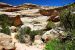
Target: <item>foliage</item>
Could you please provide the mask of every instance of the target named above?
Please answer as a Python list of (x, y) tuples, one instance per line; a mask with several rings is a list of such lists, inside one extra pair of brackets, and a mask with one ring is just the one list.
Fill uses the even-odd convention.
[(75, 7), (75, 3), (72, 3), (66, 6), (70, 7), (68, 8), (74, 8)]
[(2, 14), (0, 16), (0, 24), (5, 24), (9, 25), (9, 20), (8, 15)]
[(66, 41), (63, 45), (64, 48), (62, 49), (65, 50), (63, 49), (68, 50), (75, 50), (75, 41), (73, 40), (71, 41)]
[(50, 29), (55, 27), (55, 25), (52, 21), (48, 21), (48, 23), (46, 27), (46, 29), (49, 29), (50, 31)]
[(19, 30), (21, 34), (29, 34), (31, 32), (31, 28), (29, 27), (23, 27), (25, 28), (20, 28), (20, 30)]
[(19, 30), (19, 34), (15, 36), (17, 37), (16, 38), (22, 43), (25, 43), (25, 40), (24, 39), (26, 35), (29, 35), (31, 39), (31, 41), (35, 41), (34, 40), (35, 35), (39, 35), (37, 34), (41, 35), (42, 31), (41, 30), (37, 30), (31, 31), (32, 30), (28, 27), (24, 27), (26, 28), (22, 28)]
[(60, 46), (59, 48), (60, 44), (59, 40), (53, 39), (55, 40), (49, 41), (46, 45), (45, 50), (61, 50)]
[(1, 15), (0, 16), (0, 23), (2, 27), (2, 28), (1, 32), (6, 34), (10, 35), (10, 30), (8, 26), (9, 26), (9, 25), (8, 21), (9, 23), (8, 16), (8, 15), (3, 14)]
[(30, 35), (31, 39), (31, 41), (35, 41), (34, 40), (35, 35), (41, 35), (42, 34), (42, 30), (33, 30), (35, 31), (31, 31), (29, 35)]
[(29, 34), (31, 31), (32, 30), (28, 27), (24, 27), (26, 28), (20, 28), (19, 32), (20, 33), (16, 35), (16, 38), (20, 41), (18, 42), (25, 43), (25, 38), (24, 40), (25, 36), (25, 35)]
[[(64, 28), (67, 33), (68, 31), (68, 34), (64, 37), (66, 38), (57, 39), (59, 40), (53, 39), (55, 40), (49, 41), (46, 45), (45, 50), (75, 50), (75, 14), (71, 12), (74, 12), (71, 10), (75, 8), (72, 7), (70, 10), (70, 8), (63, 10), (62, 11), (60, 15), (60, 19), (61, 27), (63, 27)], [(68, 35), (69, 35), (69, 36), (68, 37)], [(64, 41), (64, 42), (63, 43), (63, 41)]]
[(54, 39), (56, 40), (49, 41), (46, 45), (45, 50), (75, 50), (75, 40), (70, 41), (70, 40), (65, 41), (67, 42), (62, 43), (59, 38), (58, 40)]
[(69, 10), (69, 9), (67, 10), (63, 10), (60, 15), (60, 19), (61, 25), (66, 29), (64, 30), (71, 31), (74, 29), (75, 29), (75, 14), (71, 13), (73, 12)]
[(3, 25), (1, 32), (6, 34), (9, 35), (10, 35), (10, 30), (8, 26), (5, 26)]

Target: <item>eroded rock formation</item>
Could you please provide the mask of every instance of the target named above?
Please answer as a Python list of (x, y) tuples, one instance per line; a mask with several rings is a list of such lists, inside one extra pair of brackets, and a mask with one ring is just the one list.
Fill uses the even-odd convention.
[(0, 47), (1, 45), (0, 49), (2, 50), (3, 48), (8, 50), (9, 49), (13, 49), (15, 47), (14, 44), (13, 42), (12, 44), (12, 40), (10, 36), (3, 33), (0, 33)]

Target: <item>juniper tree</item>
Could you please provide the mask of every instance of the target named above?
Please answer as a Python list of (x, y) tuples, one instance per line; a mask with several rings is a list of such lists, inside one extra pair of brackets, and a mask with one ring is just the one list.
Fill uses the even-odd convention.
[(9, 35), (10, 33), (9, 24), (9, 20), (8, 15), (7, 15), (4, 14), (0, 15), (0, 24), (2, 28), (1, 32)]

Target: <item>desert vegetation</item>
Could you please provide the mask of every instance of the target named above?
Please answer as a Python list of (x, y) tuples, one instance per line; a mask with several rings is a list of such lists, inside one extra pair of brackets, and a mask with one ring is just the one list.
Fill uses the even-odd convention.
[(1, 31), (3, 33), (10, 35), (10, 33), (9, 24), (10, 26), (9, 21), (8, 15), (3, 14), (1, 15), (0, 16), (0, 23), (2, 28)]
[[(74, 46), (75, 48), (75, 14), (72, 12), (75, 12), (71, 10), (74, 10), (74, 7), (69, 8), (71, 7), (68, 8), (68, 9), (61, 10), (63, 11), (60, 13), (60, 26), (63, 28), (67, 35), (66, 34), (63, 38), (63, 36), (59, 37), (58, 38), (48, 42), (46, 45), (45, 50), (75, 50)], [(71, 4), (71, 6), (72, 6), (72, 5)], [(74, 5), (73, 4), (73, 6), (74, 6)]]
[[(10, 8), (11, 12), (8, 11), (7, 13), (5, 10), (5, 12), (0, 12), (1, 13), (0, 16), (0, 45), (1, 43), (0, 47), (1, 46), (3, 47), (1, 48), (0, 49), (4, 50), (2, 49), (10, 50), (8, 49), (21, 50), (34, 50), (32, 49), (37, 50), (75, 50), (75, 4), (71, 4), (66, 6), (53, 9), (48, 9), (47, 11), (44, 7), (44, 9), (41, 8), (40, 10), (40, 7), (35, 8), (36, 6), (37, 5), (32, 6), (32, 4), (30, 5), (24, 5), (21, 7), (20, 5), (20, 9), (22, 10), (16, 11), (15, 9), (15, 12), (12, 12), (12, 11)], [(27, 6), (26, 8), (25, 10), (25, 6)], [(5, 43), (6, 45), (6, 46), (4, 45)], [(17, 8), (19, 8), (18, 6)], [(5, 13), (4, 15), (3, 13)], [(38, 15), (35, 15), (36, 14)], [(10, 44), (11, 43), (13, 44)], [(8, 45), (9, 44), (11, 45)]]

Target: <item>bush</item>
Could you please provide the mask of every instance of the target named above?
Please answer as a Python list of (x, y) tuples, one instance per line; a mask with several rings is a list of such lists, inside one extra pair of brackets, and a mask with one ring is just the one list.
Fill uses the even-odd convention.
[(61, 47), (60, 41), (55, 39), (54, 40), (47, 42), (46, 46), (44, 50), (62, 50)]
[(63, 45), (65, 50), (75, 50), (75, 41), (66, 41)]
[(19, 30), (21, 34), (29, 34), (31, 32), (31, 28), (29, 27), (24, 27), (26, 28), (22, 28)]
[(31, 31), (29, 35), (30, 35), (31, 39), (31, 41), (35, 41), (34, 40), (35, 35), (41, 35), (42, 34), (42, 30), (33, 30), (35, 31)]
[(0, 23), (2, 28), (1, 32), (6, 34), (10, 35), (10, 30), (8, 26), (9, 26), (9, 22), (8, 15), (3, 14), (1, 15), (0, 16)]
[(56, 38), (55, 40), (49, 41), (46, 45), (45, 49), (43, 50), (75, 50), (75, 40), (71, 41), (69, 40), (64, 43), (61, 42), (59, 38), (58, 41)]
[[(62, 43), (60, 40), (61, 45), (60, 43), (61, 47), (62, 45), (62, 50), (75, 50), (75, 31), (74, 33), (75, 29), (75, 14), (72, 13), (72, 9), (74, 8), (71, 9), (63, 10), (60, 15), (60, 21), (61, 25), (65, 30), (67, 32), (69, 33), (65, 36), (64, 40), (66, 41)], [(68, 36), (69, 35), (71, 36)], [(60, 49), (60, 46), (59, 47)]]
[(18, 42), (25, 43), (25, 37), (26, 35), (30, 36), (31, 41), (35, 41), (34, 40), (35, 35), (41, 35), (42, 34), (42, 30), (38, 30), (30, 31), (32, 30), (28, 27), (24, 27), (26, 28), (22, 28), (19, 30), (19, 34), (16, 35), (16, 38), (20, 41)]
[(7, 26), (4, 27), (3, 26), (1, 32), (6, 34), (9, 35), (10, 35), (11, 32), (10, 31), (9, 27)]
[(2, 14), (0, 16), (0, 23), (1, 25), (7, 23), (5, 24), (9, 25), (9, 20), (8, 15)]
[(69, 9), (65, 10), (63, 10), (60, 15), (60, 19), (61, 25), (62, 26), (64, 27), (66, 31), (73, 31), (71, 30), (75, 29), (75, 14), (72, 14), (72, 11)]
[(19, 32), (20, 33), (16, 35), (16, 38), (20, 41), (18, 42), (25, 43), (25, 36), (29, 34), (31, 31), (32, 30), (28, 27), (24, 27), (26, 28), (20, 28)]
[(48, 21), (48, 23), (46, 27), (46, 29), (50, 30), (50, 29), (55, 27), (55, 25), (52, 21)]

